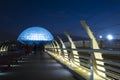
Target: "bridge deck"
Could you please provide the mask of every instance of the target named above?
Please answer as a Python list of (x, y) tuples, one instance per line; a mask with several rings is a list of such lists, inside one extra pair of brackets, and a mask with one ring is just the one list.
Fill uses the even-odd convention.
[(75, 80), (75, 79), (69, 71), (63, 68), (61, 64), (58, 63), (53, 59), (46, 53), (42, 56), (38, 53), (35, 55), (31, 54), (33, 55), (24, 56), (21, 62), (20, 60), (19, 63), (13, 64), (11, 68), (9, 68), (7, 72), (0, 72), (0, 80)]

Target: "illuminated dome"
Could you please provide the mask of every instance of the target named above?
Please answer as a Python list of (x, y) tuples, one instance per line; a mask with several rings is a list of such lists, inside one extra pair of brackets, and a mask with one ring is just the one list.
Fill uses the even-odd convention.
[(53, 37), (51, 33), (47, 30), (41, 27), (32, 27), (25, 29), (19, 36), (17, 40), (24, 43), (28, 44), (32, 44), (33, 42), (38, 44), (42, 42), (44, 42), (53, 41)]

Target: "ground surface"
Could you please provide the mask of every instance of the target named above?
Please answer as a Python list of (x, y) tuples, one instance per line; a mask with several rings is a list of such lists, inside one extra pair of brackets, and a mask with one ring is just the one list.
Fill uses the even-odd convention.
[(13, 64), (11, 68), (8, 69), (8, 71), (2, 72), (0, 72), (0, 80), (76, 80), (68, 70), (64, 69), (64, 67), (56, 61), (50, 57), (47, 53), (43, 53), (45, 54), (43, 55), (38, 54), (41, 52), (37, 52), (37, 54), (33, 55), (35, 54), (27, 55), (29, 56), (24, 56), (22, 60), (18, 61), (20, 62), (18, 63)]

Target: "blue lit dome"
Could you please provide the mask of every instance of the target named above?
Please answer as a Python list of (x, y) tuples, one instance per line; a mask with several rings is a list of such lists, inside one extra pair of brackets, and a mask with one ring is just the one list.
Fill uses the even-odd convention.
[(32, 44), (33, 42), (38, 44), (41, 43), (46, 42), (53, 41), (54, 38), (53, 37), (51, 33), (47, 30), (41, 27), (31, 27), (26, 29), (19, 35), (19, 36), (17, 40), (24, 43), (28, 44)]

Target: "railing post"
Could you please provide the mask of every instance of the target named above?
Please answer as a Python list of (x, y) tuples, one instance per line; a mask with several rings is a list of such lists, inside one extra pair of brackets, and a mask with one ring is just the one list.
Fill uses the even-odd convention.
[(53, 41), (52, 43), (52, 48), (53, 52), (55, 52), (54, 47)]
[(93, 60), (93, 55), (94, 57), (93, 53), (88, 52), (90, 53), (90, 74), (91, 72), (89, 80), (94, 80), (94, 73)]
[(57, 46), (58, 55), (59, 57), (61, 52), (60, 47), (57, 41), (55, 39), (55, 42)]
[(53, 42), (54, 46), (55, 50), (54, 48), (55, 52), (55, 55), (58, 55), (58, 47), (55, 41)]
[(69, 68), (72, 69), (72, 57), (71, 52), (68, 53), (69, 63)]
[[(93, 47), (91, 48), (96, 49), (100, 49), (96, 39), (91, 30), (84, 20), (81, 20), (80, 22), (85, 29), (89, 36), (92, 41), (92, 45)], [(105, 68), (100, 66), (96, 65), (97, 64), (104, 65), (104, 62), (102, 62), (95, 60), (95, 59), (99, 59), (103, 60), (102, 53), (98, 52), (94, 52), (94, 57), (96, 58), (94, 59), (95, 61), (97, 63), (93, 65), (97, 67), (95, 68), (103, 71), (105, 71)], [(99, 78), (98, 75), (98, 74), (104, 76), (102, 77), (106, 77), (106, 74), (100, 71), (96, 70), (95, 74), (96, 73), (96, 75), (94, 75), (94, 77)]]
[[(72, 59), (74, 60), (72, 60), (75, 64), (79, 65), (81, 65), (74, 61), (75, 60), (79, 62), (80, 63), (79, 57), (78, 54), (79, 56), (78, 51), (73, 50), (71, 51), (73, 55), (73, 57), (76, 57)], [(70, 43), (71, 49), (76, 49), (76, 46), (73, 41), (69, 34), (65, 32), (64, 34), (66, 35)], [(77, 58), (77, 59), (76, 60), (76, 58)]]
[[(60, 41), (62, 45), (62, 49), (65, 49), (66, 47), (64, 43), (60, 37), (58, 35), (57, 37)], [(67, 57), (68, 58), (67, 50), (62, 50), (63, 53), (61, 54), (64, 54), (63, 58)]]
[(88, 80), (94, 80), (94, 70), (92, 65), (91, 68), (90, 66), (91, 72), (90, 79)]

